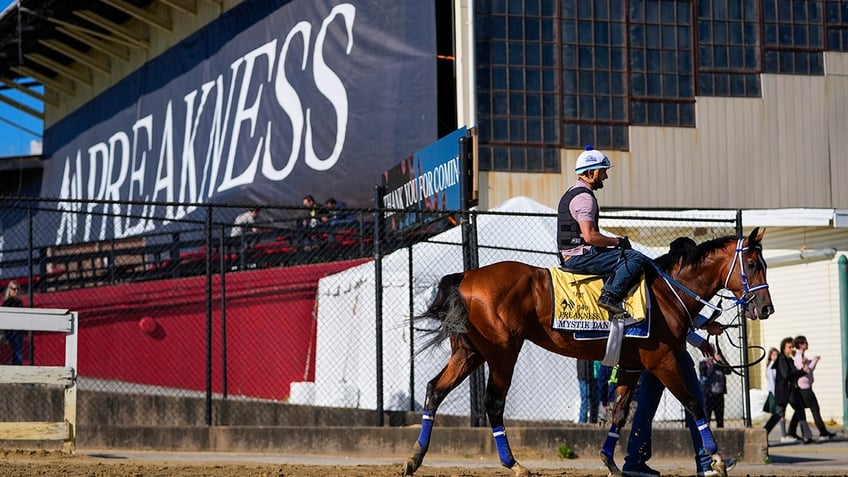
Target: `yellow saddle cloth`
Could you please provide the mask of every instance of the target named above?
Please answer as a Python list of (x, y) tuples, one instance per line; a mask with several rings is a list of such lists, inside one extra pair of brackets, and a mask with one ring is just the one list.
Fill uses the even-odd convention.
[[(552, 283), (552, 328), (560, 330), (581, 331), (601, 331), (610, 330), (609, 313), (597, 305), (597, 301), (602, 291), (603, 281), (602, 277), (591, 275), (582, 275), (569, 272), (556, 267), (548, 268)], [(646, 282), (643, 274), (635, 291), (624, 300), (624, 309), (633, 317), (629, 322), (644, 320), (647, 316), (646, 291)]]

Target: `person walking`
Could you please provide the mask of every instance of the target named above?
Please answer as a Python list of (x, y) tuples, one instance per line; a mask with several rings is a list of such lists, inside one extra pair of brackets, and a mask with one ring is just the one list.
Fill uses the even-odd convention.
[[(808, 358), (806, 354), (809, 344), (805, 336), (800, 335), (795, 338), (794, 343), (795, 348), (794, 363), (795, 368), (806, 373), (797, 379), (797, 390), (805, 407), (810, 409), (813, 418), (820, 435), (818, 441), (823, 441), (831, 439), (835, 436), (835, 433), (830, 432), (825, 425), (821, 416), (819, 404), (816, 396), (812, 389), (812, 385), (814, 381), (814, 371), (820, 359), (818, 355)], [(794, 433), (796, 423), (793, 415), (793, 422), (790, 423), (790, 433)], [(806, 414), (802, 409), (800, 418), (806, 422)]]
[[(794, 381), (805, 372), (796, 368), (795, 369), (793, 352), (794, 348), (794, 339), (791, 337), (786, 337), (781, 341), (780, 346), (781, 353), (774, 366), (776, 370), (774, 381), (775, 383), (775, 411), (769, 418), (764, 427), (768, 435), (774, 427), (780, 420), (785, 418), (786, 409), (790, 402), (792, 390), (791, 386)], [(781, 442), (786, 443), (794, 442), (797, 438), (790, 433), (788, 435), (781, 438)], [(793, 403), (793, 407), (797, 412), (797, 403)]]
[(724, 428), (724, 409), (726, 389), (726, 372), (722, 365), (723, 360), (720, 353), (717, 352), (713, 355), (707, 357), (699, 363), (700, 380), (704, 399), (704, 410), (708, 423), (714, 413), (715, 416), (716, 428)]
[(593, 191), (603, 188), (604, 182), (608, 177), (607, 170), (613, 166), (608, 157), (591, 146), (586, 146), (585, 151), (578, 156), (575, 165), (575, 171), (578, 175), (578, 179), (562, 196), (558, 206), (557, 231), (557, 241), (561, 256), (563, 269), (576, 273), (595, 275), (611, 275), (604, 285), (597, 302), (598, 306), (608, 311), (613, 316), (623, 316), (625, 312), (622, 301), (650, 259), (644, 255), (632, 249), (629, 240), (625, 237), (613, 237), (602, 234), (599, 230), (599, 205)]
[[(659, 477), (660, 472), (648, 466), (647, 462), (652, 456), (652, 424), (665, 388), (661, 381), (645, 369), (641, 374), (636, 397), (636, 409), (634, 413), (626, 454), (621, 474), (625, 477)], [(696, 471), (695, 475), (699, 477), (718, 477), (719, 473), (711, 468), (711, 457), (704, 448), (703, 441), (694, 419), (690, 413), (685, 412), (686, 425), (689, 430), (693, 448)], [(695, 395), (699, 405), (704, 407), (704, 398), (692, 358), (686, 348), (677, 352), (677, 357), (681, 371), (688, 387), (695, 390)], [(691, 330), (687, 337), (687, 342), (700, 350), (705, 357), (712, 356), (716, 349), (705, 339)], [(705, 327), (710, 335), (720, 334), (722, 330), (721, 326), (715, 323), (707, 324), (709, 319), (700, 314), (695, 319), (697, 327)], [(724, 461), (727, 472), (736, 466), (736, 459), (729, 458)]]
[(599, 398), (596, 385), (595, 367), (593, 360), (577, 359), (576, 362), (580, 396), (580, 405), (578, 419), (578, 423), (598, 423)]
[[(763, 412), (771, 414), (775, 414), (775, 390), (776, 364), (780, 354), (777, 348), (772, 347), (769, 351), (768, 356), (768, 360), (766, 366), (766, 374), (768, 394), (763, 406)], [(781, 442), (794, 442), (795, 438), (787, 435), (786, 430), (785, 419), (781, 417), (778, 422), (780, 430)]]
[[(12, 355), (9, 364), (14, 365), (23, 365), (24, 332), (16, 330), (6, 330), (4, 333), (6, 339), (10, 346)], [(20, 286), (17, 281), (11, 280), (6, 287), (4, 299), (2, 307), (24, 307), (22, 300), (19, 298)]]

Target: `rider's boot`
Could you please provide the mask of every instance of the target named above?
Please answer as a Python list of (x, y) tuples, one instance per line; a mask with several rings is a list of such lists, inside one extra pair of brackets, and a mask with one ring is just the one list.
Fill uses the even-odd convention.
[(626, 311), (623, 307), (622, 300), (607, 290), (603, 290), (597, 302), (598, 306), (610, 312), (614, 319), (626, 315)]

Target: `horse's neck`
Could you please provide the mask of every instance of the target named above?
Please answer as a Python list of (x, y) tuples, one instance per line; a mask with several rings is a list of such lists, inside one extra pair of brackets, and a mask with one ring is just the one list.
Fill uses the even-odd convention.
[[(714, 258), (710, 257), (697, 266), (688, 266), (672, 271), (671, 276), (689, 291), (706, 301), (710, 300), (723, 286), (723, 278), (721, 275), (725, 267), (721, 266), (723, 262), (716, 262)], [(704, 304), (696, 300), (683, 291), (675, 289), (675, 293), (682, 299), (688, 312), (693, 316), (702, 310)]]

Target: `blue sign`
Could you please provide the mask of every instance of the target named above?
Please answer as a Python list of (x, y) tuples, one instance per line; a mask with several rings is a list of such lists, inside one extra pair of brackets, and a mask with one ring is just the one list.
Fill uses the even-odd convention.
[(459, 153), (459, 139), (467, 136), (467, 129), (463, 127), (408, 157), (399, 164), (384, 173), (382, 184), (384, 188), (383, 207), (390, 209), (403, 209), (403, 212), (395, 211), (388, 211), (385, 217), (392, 230), (400, 230), (444, 218), (444, 214), (422, 213), (426, 211), (455, 211), (461, 209), (461, 182), (463, 175)]

